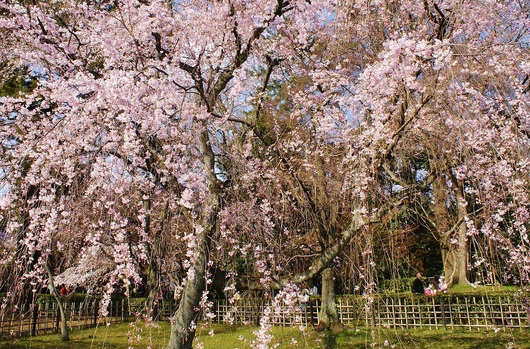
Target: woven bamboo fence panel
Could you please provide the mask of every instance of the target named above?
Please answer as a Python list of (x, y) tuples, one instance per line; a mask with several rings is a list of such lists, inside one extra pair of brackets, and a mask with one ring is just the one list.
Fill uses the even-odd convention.
[(530, 327), (530, 309), (528, 305), (528, 299), (520, 297), (482, 296), (471, 296), (473, 297), (421, 298), (381, 298), (366, 307), (365, 317), (365, 324), (373, 326), (414, 328), (412, 327), (447, 328), (464, 327), (469, 329), (478, 328), (494, 329), (499, 328), (525, 328)]
[[(466, 328), (470, 330), (482, 328), (489, 329), (530, 328), (530, 309), (528, 297), (519, 295), (501, 296), (446, 296), (429, 298), (424, 296), (406, 297), (340, 297), (337, 301), (337, 309), (341, 323), (348, 325), (393, 328), (426, 328), (443, 329)], [(279, 326), (310, 326), (318, 324), (318, 314), (321, 306), (319, 297), (313, 297), (309, 302), (287, 305), (260, 298), (242, 298), (237, 301), (214, 300), (211, 311), (214, 315), (212, 322), (242, 325), (259, 325), (262, 321)], [(50, 300), (33, 305), (7, 308), (0, 315), (0, 337), (9, 337), (27, 335), (36, 335), (59, 331), (59, 313), (56, 304)], [(106, 317), (101, 316), (99, 310), (99, 300), (87, 299), (86, 301), (66, 303), (67, 325), (70, 329), (91, 327), (97, 325), (129, 321), (134, 316), (145, 312), (145, 305), (132, 307), (126, 299), (111, 300)], [(165, 300), (161, 305), (161, 320), (167, 320), (175, 309), (175, 302)]]
[[(495, 329), (510, 328), (530, 328), (530, 313), (529, 298), (517, 296), (478, 296), (456, 297), (419, 297), (375, 297), (374, 299), (358, 297), (349, 297), (337, 299), (337, 308), (340, 320), (344, 324), (359, 326), (369, 326), (395, 328), (438, 328), (443, 329), (461, 327), (470, 329), (477, 328)], [(318, 323), (318, 313), (320, 309), (320, 302), (317, 298), (306, 304), (301, 304), (296, 308), (289, 307), (285, 308), (262, 299), (243, 299), (238, 302), (230, 303), (224, 300), (215, 301), (215, 315), (214, 321), (221, 323), (250, 324), (258, 325), (267, 307), (271, 307), (273, 315), (266, 319), (269, 323), (286, 326), (295, 325), (309, 325)]]
[[(56, 303), (51, 301), (47, 301), (31, 305), (23, 305), (19, 307), (9, 307), (0, 314), (0, 337), (8, 337), (30, 335), (38, 335), (58, 331), (60, 324), (59, 312)], [(88, 300), (84, 302), (65, 302), (64, 305), (67, 318), (67, 325), (69, 329), (78, 328), (86, 328), (101, 324), (121, 322), (126, 320), (128, 309), (126, 299), (112, 301), (108, 308), (108, 314), (102, 317), (99, 312), (99, 300)]]

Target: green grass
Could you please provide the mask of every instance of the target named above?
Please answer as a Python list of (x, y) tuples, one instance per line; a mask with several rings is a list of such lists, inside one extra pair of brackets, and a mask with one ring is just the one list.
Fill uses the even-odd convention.
[[(517, 286), (495, 285), (483, 286), (485, 285), (479, 285), (475, 287), (466, 285), (456, 284), (449, 288), (446, 296), (499, 296), (518, 295), (522, 289)], [(413, 296), (410, 290), (400, 292), (396, 292), (392, 291), (379, 293), (378, 295), (382, 297), (389, 296), (408, 297)], [(357, 295), (354, 297), (363, 297)], [(440, 294), (436, 295), (440, 297)], [(348, 294), (346, 297), (350, 297)], [(525, 292), (528, 294), (528, 291)]]
[(456, 284), (449, 288), (448, 292), (454, 294), (467, 294), (472, 293), (483, 294), (485, 295), (491, 293), (504, 293), (502, 292), (514, 293), (521, 289), (517, 286), (495, 285), (487, 286), (479, 285), (476, 287), (469, 286)]
[[(518, 330), (495, 331), (443, 330), (405, 330), (377, 329), (373, 331), (363, 328), (345, 330), (332, 332), (317, 333), (309, 329), (303, 332), (299, 328), (285, 327), (274, 327), (272, 344), (278, 343), (278, 349), (314, 348), (337, 349), (383, 348), (446, 349), (495, 349), (499, 348), (530, 349), (530, 329)], [(141, 322), (133, 326), (126, 324), (116, 324), (89, 329), (71, 331), (71, 341), (62, 343), (58, 334), (54, 334), (0, 341), (0, 349), (112, 349), (143, 348), (162, 349), (167, 343), (169, 336), (169, 323), (161, 322), (158, 327), (147, 326)], [(205, 349), (214, 349), (233, 348), (246, 349), (251, 348), (250, 343), (256, 338), (253, 332), (257, 327), (245, 326), (212, 325), (197, 329), (196, 344), (201, 343)], [(213, 337), (208, 333), (213, 330)]]

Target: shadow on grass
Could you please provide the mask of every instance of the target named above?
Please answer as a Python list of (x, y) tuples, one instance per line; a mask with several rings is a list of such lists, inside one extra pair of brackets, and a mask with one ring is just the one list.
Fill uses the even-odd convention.
[(335, 349), (338, 347), (337, 340), (338, 333), (332, 332), (330, 331), (325, 334), (323, 341), (325, 346), (323, 347), (326, 349)]
[(530, 349), (530, 332), (525, 330), (512, 332), (510, 331), (502, 331), (498, 332), (490, 331), (471, 331), (458, 330), (454, 331), (412, 331), (406, 332), (404, 331), (396, 332), (394, 336), (388, 336), (396, 343), (400, 343), (395, 347), (404, 348), (432, 348), (435, 343), (435, 348), (446, 349), (494, 349), (501, 348)]
[(48, 341), (34, 340), (29, 341), (29, 340), (22, 341), (15, 340), (11, 340), (4, 342), (0, 342), (0, 349), (22, 349), (35, 348), (58, 349), (71, 349), (76, 348), (76, 342), (68, 342), (62, 343), (59, 338), (56, 342), (52, 343)]
[[(496, 349), (501, 348), (530, 349), (530, 329), (498, 331), (458, 330), (384, 329), (358, 328), (339, 331), (317, 332), (309, 330), (302, 333), (298, 328), (284, 327), (273, 327), (274, 342), (278, 344), (278, 349), (291, 349), (300, 348), (351, 349), (392, 348), (399, 349)], [(161, 349), (166, 346), (169, 335), (169, 323), (161, 323), (159, 328), (146, 327), (138, 324), (138, 332), (128, 324), (113, 325), (109, 327), (101, 327), (97, 329), (75, 330), (71, 332), (71, 342), (62, 343), (58, 334), (45, 335), (31, 338), (22, 338), (7, 340), (0, 340), (0, 349), (127, 349), (130, 345), (127, 340), (138, 334), (142, 337), (142, 341), (131, 344), (136, 348), (146, 348)], [(198, 340), (204, 344), (204, 348), (227, 349), (239, 348), (248, 349), (251, 341), (256, 338), (254, 332), (259, 327), (212, 325), (202, 329), (198, 328)], [(209, 336), (210, 329), (214, 329), (216, 335)]]

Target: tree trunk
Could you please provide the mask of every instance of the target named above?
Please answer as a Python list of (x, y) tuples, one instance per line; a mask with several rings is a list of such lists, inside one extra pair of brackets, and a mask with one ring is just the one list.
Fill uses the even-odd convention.
[(188, 349), (192, 348), (193, 339), (195, 334), (195, 329), (200, 311), (198, 307), (202, 294), (206, 290), (205, 271), (207, 267), (208, 253), (207, 240), (205, 236), (200, 243), (200, 247), (196, 250), (197, 257), (192, 267), (194, 272), (194, 278), (187, 280), (179, 305), (171, 325), (171, 333), (169, 343), (167, 349)]
[(66, 321), (66, 316), (62, 299), (57, 290), (54, 284), (53, 275), (50, 266), (46, 261), (46, 269), (49, 279), (48, 285), (50, 292), (53, 296), (57, 303), (60, 317), (61, 339), (63, 341), (69, 341), (69, 334)]
[(321, 307), (319, 313), (319, 323), (316, 329), (322, 330), (329, 329), (333, 326), (336, 326), (340, 324), (340, 320), (338, 314), (335, 299), (335, 289), (334, 272), (332, 268), (328, 267), (322, 271), (322, 278)]
[[(457, 186), (456, 193), (457, 201), (458, 219), (459, 225), (454, 233), (446, 233), (442, 235), (441, 243), (442, 247), (442, 253), (444, 272), (449, 287), (455, 284), (470, 285), (469, 278), (468, 262), (469, 254), (469, 245), (467, 235), (467, 227), (465, 220), (467, 217), (467, 211), (466, 207), (461, 205), (465, 201), (463, 194)], [(451, 239), (456, 239), (456, 243), (452, 243)]]
[(453, 237), (457, 239), (457, 244), (451, 244), (451, 234), (444, 235), (441, 241), (444, 273), (449, 287), (456, 284), (470, 285), (469, 278), (468, 262), (469, 250), (467, 236), (467, 226), (462, 222)]
[[(147, 277), (147, 292), (148, 290), (147, 305), (150, 312), (151, 310), (151, 316), (154, 321), (159, 320), (160, 315), (161, 289), (160, 280), (161, 268), (160, 259), (163, 253), (162, 249), (163, 227), (163, 223), (159, 230), (154, 233), (153, 240), (153, 245), (147, 247), (148, 254), (150, 255), (150, 263), (147, 267), (146, 273)], [(150, 214), (151, 204), (151, 200), (144, 200), (143, 204), (144, 208), (147, 213), (145, 217), (144, 226), (144, 233), (147, 235), (152, 235), (151, 219)], [(162, 217), (164, 222), (167, 217), (168, 203), (166, 202)]]
[(58, 306), (60, 314), (61, 320), (61, 340), (64, 341), (69, 341), (69, 334), (66, 321), (66, 316), (64, 308), (64, 303), (63, 305), (62, 301), (58, 300)]
[[(446, 278), (446, 282), (449, 287), (456, 283), (469, 285), (469, 278), (468, 263), (469, 249), (467, 237), (467, 227), (465, 221), (467, 214), (467, 207), (460, 205), (465, 203), (465, 198), (461, 190), (457, 179), (450, 175), (441, 175), (433, 181), (434, 207), (434, 227), (439, 234), (442, 260), (443, 266), (443, 273)], [(447, 203), (448, 189), (446, 188), (448, 180), (452, 182), (456, 199), (457, 222), (452, 227), (450, 214)]]
[(158, 321), (160, 314), (160, 292), (159, 273), (158, 266), (153, 259), (147, 271), (147, 284), (148, 292), (147, 303), (148, 309), (151, 313), (151, 316), (154, 321)]
[(208, 131), (206, 130), (201, 133), (200, 143), (205, 167), (205, 174), (208, 185), (210, 196), (206, 201), (202, 212), (199, 226), (196, 230), (196, 244), (192, 255), (196, 257), (192, 262), (190, 269), (192, 272), (186, 281), (180, 302), (173, 319), (171, 326), (171, 331), (169, 343), (167, 349), (191, 349), (195, 334), (195, 330), (200, 312), (199, 305), (203, 293), (206, 289), (206, 282), (205, 277), (209, 259), (209, 243), (215, 231), (218, 212), (219, 212), (221, 199), (220, 186), (215, 175), (214, 154), (210, 146)]

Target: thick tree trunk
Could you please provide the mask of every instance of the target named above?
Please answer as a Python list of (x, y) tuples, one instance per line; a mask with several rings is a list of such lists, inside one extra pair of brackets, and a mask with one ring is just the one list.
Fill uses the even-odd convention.
[[(449, 235), (451, 234), (444, 235), (441, 241), (442, 249), (443, 266), (448, 286), (452, 286), (454, 284), (470, 285), (469, 278), (468, 261), (469, 253), (468, 248), (467, 229), (465, 223), (461, 223), (454, 235)], [(457, 239), (457, 244), (451, 244), (451, 236)]]
[(203, 293), (206, 289), (206, 282), (205, 277), (209, 259), (209, 242), (216, 229), (217, 216), (219, 211), (221, 199), (220, 186), (215, 175), (214, 154), (210, 146), (208, 131), (206, 130), (201, 133), (200, 143), (205, 167), (205, 174), (210, 193), (210, 197), (204, 204), (204, 208), (201, 215), (202, 219), (198, 220), (198, 229), (196, 229), (196, 242), (193, 255), (195, 258), (192, 262), (186, 283), (177, 309), (171, 325), (171, 331), (169, 343), (167, 349), (191, 349), (195, 334), (195, 330), (200, 312), (199, 305)]
[(151, 265), (149, 267), (147, 271), (147, 285), (148, 289), (147, 306), (151, 312), (151, 316), (154, 321), (158, 321), (160, 314), (160, 291), (159, 274), (159, 270), (158, 266), (155, 261), (151, 261)]
[(320, 330), (330, 329), (333, 326), (339, 325), (340, 321), (337, 310), (335, 299), (335, 289), (334, 272), (332, 268), (328, 267), (322, 271), (322, 275), (321, 307), (319, 313), (319, 323), (317, 327)]
[[(457, 186), (456, 193), (457, 201), (458, 219), (459, 225), (453, 233), (448, 232), (442, 235), (441, 241), (444, 272), (448, 286), (451, 286), (456, 283), (466, 285), (470, 285), (469, 278), (468, 260), (469, 258), (469, 245), (467, 235), (467, 226), (465, 222), (467, 215), (467, 210), (465, 206), (461, 205), (465, 199), (462, 192)], [(452, 243), (451, 239), (456, 239), (456, 243)], [(455, 185), (457, 185), (456, 180), (454, 180)]]
[[(467, 227), (465, 223), (465, 219), (467, 215), (466, 207), (461, 205), (465, 200), (457, 179), (450, 175), (446, 176), (440, 175), (433, 183), (434, 205), (434, 221), (433, 225), (439, 234), (442, 260), (443, 266), (443, 273), (446, 278), (446, 282), (449, 287), (457, 283), (467, 285), (469, 284), (469, 275), (468, 266), (469, 248), (467, 236)], [(456, 197), (457, 222), (452, 227), (450, 222), (451, 220), (447, 202), (447, 181), (453, 181), (454, 194)]]
[(202, 294), (206, 290), (205, 271), (207, 267), (208, 253), (207, 240), (204, 236), (197, 251), (197, 257), (192, 267), (194, 274), (193, 278), (187, 280), (179, 305), (171, 325), (171, 333), (169, 343), (167, 349), (187, 349), (192, 348), (192, 344), (195, 333), (195, 329), (200, 311), (198, 307)]

